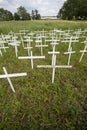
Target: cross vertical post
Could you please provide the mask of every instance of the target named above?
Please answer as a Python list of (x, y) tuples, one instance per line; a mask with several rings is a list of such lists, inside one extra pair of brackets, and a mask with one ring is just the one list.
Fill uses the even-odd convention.
[(86, 48), (87, 50), (87, 45), (85, 45), (84, 50), (79, 51), (83, 53), (82, 54), (79, 61), (80, 63), (83, 57), (85, 52), (87, 52)]
[(13, 92), (15, 93), (15, 90), (12, 83), (10, 77), (9, 79), (7, 71), (5, 67), (3, 67), (3, 70), (4, 72), (7, 77), (7, 79)]

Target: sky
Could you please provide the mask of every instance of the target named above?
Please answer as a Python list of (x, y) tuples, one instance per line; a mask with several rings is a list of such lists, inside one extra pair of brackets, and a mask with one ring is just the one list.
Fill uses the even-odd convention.
[(56, 16), (57, 15), (59, 10), (62, 6), (64, 2), (65, 1), (67, 0), (0, 0), (0, 8), (3, 8), (12, 12), (12, 13), (17, 12), (17, 8), (21, 6), (26, 7), (24, 8), (28, 11), (27, 12), (31, 13), (31, 10), (37, 9), (39, 12), (41, 16)]

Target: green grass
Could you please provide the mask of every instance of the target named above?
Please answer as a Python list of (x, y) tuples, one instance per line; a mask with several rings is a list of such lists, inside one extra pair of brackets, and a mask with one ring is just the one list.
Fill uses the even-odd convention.
[[(33, 70), (31, 69), (30, 60), (18, 60), (15, 56), (14, 48), (10, 46), (6, 53), (3, 52), (3, 57), (0, 57), (0, 74), (4, 74), (2, 66), (5, 66), (9, 74), (10, 73), (16, 73), (27, 72), (27, 76), (25, 77), (21, 77), (13, 78), (11, 79), (13, 84), (16, 91), (16, 94), (12, 93), (11, 89), (8, 83), (7, 79), (0, 79), (0, 129), (9, 130), (17, 130), (15, 129), (22, 130), (86, 130), (87, 128), (87, 54), (85, 54), (83, 59), (81, 63), (78, 62), (81, 55), (79, 52), (84, 46), (81, 42), (74, 44), (73, 43), (73, 48), (76, 52), (76, 53), (72, 55), (71, 61), (72, 69), (56, 69), (55, 80), (55, 81), (52, 85), (51, 81), (52, 77), (52, 69), (39, 69), (38, 70), (37, 65), (46, 64), (51, 64), (51, 55), (48, 55), (48, 51), (53, 49), (49, 46), (48, 48), (44, 49), (44, 54), (46, 55), (46, 59), (42, 60), (34, 60), (34, 68)], [(11, 30), (15, 32), (17, 32), (22, 29), (28, 29), (31, 31), (38, 30), (42, 30), (43, 28), (46, 30), (50, 30), (55, 28), (60, 29), (72, 29), (74, 30), (80, 28), (85, 29), (87, 26), (87, 22), (79, 21), (66, 21), (49, 20), (45, 21), (18, 21), (0, 22), (0, 32), (4, 33), (5, 34), (9, 33)], [(64, 44), (59, 44), (56, 49), (60, 51), (61, 53), (57, 57), (57, 64), (67, 64), (67, 60), (68, 56), (63, 54), (64, 51), (67, 51), (67, 44), (62, 43)], [(18, 55), (27, 55), (27, 51), (22, 48), (22, 46), (19, 47)], [(34, 55), (39, 55), (40, 53), (39, 49), (34, 47), (33, 49), (34, 51)], [(83, 38), (82, 41), (84, 40)]]
[(21, 29), (27, 29), (32, 31), (33, 30), (41, 30), (43, 29), (50, 30), (55, 28), (60, 29), (75, 29), (82, 28), (82, 29), (86, 28), (87, 24), (87, 21), (83, 22), (85, 21), (69, 21), (55, 20), (40, 20), (35, 21), (10, 21), (6, 22), (8, 21), (2, 22), (0, 20), (0, 32), (7, 33), (12, 30), (12, 31), (17, 32)]

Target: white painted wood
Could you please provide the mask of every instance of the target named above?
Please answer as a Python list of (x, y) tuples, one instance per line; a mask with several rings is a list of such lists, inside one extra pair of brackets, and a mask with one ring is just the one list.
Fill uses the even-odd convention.
[(3, 56), (1, 49), (0, 51), (0, 55)]
[(31, 61), (31, 68), (33, 69), (34, 64), (33, 61), (35, 59), (44, 59), (46, 57), (44, 56), (33, 56), (32, 51), (31, 52), (31, 56), (19, 56), (18, 59), (30, 59)]
[(48, 45), (44, 45), (40, 44), (42, 45), (35, 45), (35, 47), (48, 47)]
[(0, 78), (4, 78), (11, 77), (9, 78), (15, 77), (26, 76), (26, 73), (15, 73), (17, 74), (12, 74), (4, 75), (0, 75)]
[(7, 78), (8, 81), (13, 92), (15, 93), (15, 90), (12, 83), (10, 78), (13, 77), (26, 76), (28, 74), (26, 73), (18, 73), (12, 74), (8, 74), (6, 69), (7, 68), (3, 67), (3, 70), (5, 74), (4, 75), (0, 75), (0, 78)]
[(56, 66), (50, 65), (37, 65), (37, 68), (72, 68), (72, 66), (68, 65), (70, 66), (66, 65), (57, 65), (59, 66), (55, 65)]
[(53, 51), (52, 52), (48, 52), (48, 54), (52, 54), (52, 66), (55, 60), (53, 59), (55, 59), (55, 55), (60, 54), (60, 52), (56, 52), (55, 49), (55, 48), (57, 44), (53, 43), (52, 46)]
[[(55, 67), (53, 67), (52, 78), (52, 83), (54, 83), (55, 73)], [(57, 65), (56, 64), (56, 55), (54, 55), (53, 62), (53, 66)]]
[(8, 81), (13, 92), (15, 93), (15, 90), (12, 83), (10, 77), (9, 79), (7, 71), (4, 66), (3, 69)]
[(52, 65), (37, 65), (37, 68), (52, 68), (52, 83), (54, 83), (55, 75), (55, 69), (58, 68), (71, 68), (73, 66), (67, 65), (56, 65), (56, 55), (54, 55), (52, 61)]
[(45, 56), (19, 56), (18, 59), (41, 59), (45, 58)]
[(84, 50), (79, 51), (83, 53), (82, 54), (79, 60), (80, 63), (83, 57), (85, 52), (87, 52), (87, 45), (85, 45)]
[(2, 46), (4, 47), (0, 47), (0, 49), (6, 49), (10, 47), (8, 47)]
[(20, 41), (11, 41), (11, 42), (7, 44), (11, 45), (15, 47), (15, 54), (17, 58), (18, 56), (18, 46), (20, 45)]
[(5, 50), (3, 51), (6, 52), (7, 46), (6, 48), (4, 44), (6, 43), (4, 39), (3, 41), (0, 37), (0, 48)]
[(48, 54), (56, 54), (54, 55), (59, 54), (60, 54), (60, 52), (48, 52)]
[[(33, 62), (33, 58), (32, 58), (31, 59), (31, 66), (33, 70), (34, 63)], [(32, 52), (31, 50), (31, 57), (32, 57)]]
[(72, 54), (76, 53), (74, 52), (76, 51), (72, 51), (72, 46), (69, 50), (68, 48), (69, 51), (68, 52), (64, 52), (64, 54), (68, 54), (69, 55), (68, 60), (68, 65), (70, 65), (71, 55)]
[(41, 44), (37, 45), (34, 46), (37, 47), (41, 49), (41, 56), (43, 56), (43, 47), (48, 47), (48, 45), (42, 45), (42, 42)]
[(87, 50), (80, 50), (80, 52), (87, 52)]
[(29, 57), (31, 53), (31, 49), (34, 47), (25, 47), (23, 48), (28, 50), (28, 55)]

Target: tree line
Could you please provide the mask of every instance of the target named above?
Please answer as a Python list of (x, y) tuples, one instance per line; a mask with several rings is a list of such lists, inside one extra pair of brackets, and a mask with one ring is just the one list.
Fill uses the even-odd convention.
[(87, 21), (87, 0), (66, 0), (63, 5), (61, 9), (59, 11), (57, 17), (61, 19), (68, 20), (73, 20), (71, 19), (78, 20), (76, 19), (80, 20), (82, 19), (85, 20), (86, 19)]
[[(58, 19), (69, 20), (82, 20), (80, 19), (84, 20), (86, 19), (87, 21), (87, 0), (66, 0), (63, 5), (61, 9), (59, 11), (57, 17)], [(0, 8), (0, 21), (7, 20), (37, 20), (41, 19), (41, 16), (37, 9), (31, 11), (31, 14), (28, 12), (27, 11), (23, 6), (19, 6), (21, 7), (17, 8), (17, 12), (16, 12), (13, 14), (9, 11), (2, 8)]]
[(28, 12), (27, 11), (25, 8), (26, 7), (20, 6), (21, 7), (17, 8), (17, 13), (16, 11), (13, 15), (12, 12), (9, 11), (2, 8), (0, 8), (0, 21), (4, 21), (15, 20), (36, 20), (41, 19), (41, 17), (37, 9), (33, 10), (32, 10), (31, 14)]

